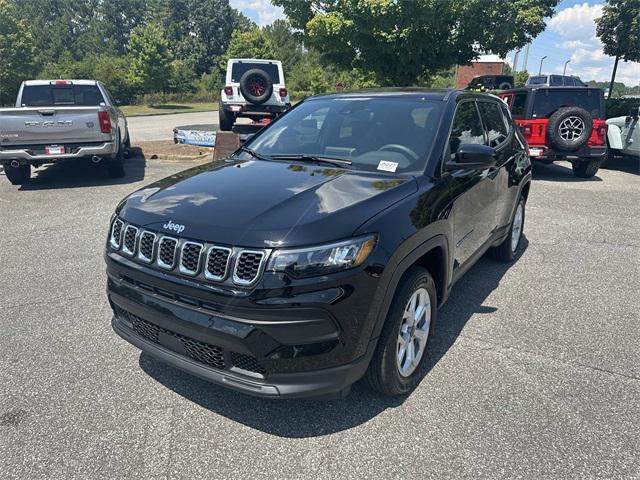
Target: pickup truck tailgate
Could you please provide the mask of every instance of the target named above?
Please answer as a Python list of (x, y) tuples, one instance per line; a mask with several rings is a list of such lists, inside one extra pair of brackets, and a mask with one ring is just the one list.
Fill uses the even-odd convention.
[(27, 108), (16, 108), (0, 109), (0, 146), (4, 147), (51, 144), (107, 142), (111, 140), (111, 133), (101, 133), (98, 113), (102, 107), (37, 107)]

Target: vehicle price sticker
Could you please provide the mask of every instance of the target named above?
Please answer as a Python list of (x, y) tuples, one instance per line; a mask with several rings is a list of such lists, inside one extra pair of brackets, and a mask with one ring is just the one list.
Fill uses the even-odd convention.
[(389, 161), (381, 160), (378, 165), (377, 170), (391, 172), (395, 172), (398, 166), (398, 163)]

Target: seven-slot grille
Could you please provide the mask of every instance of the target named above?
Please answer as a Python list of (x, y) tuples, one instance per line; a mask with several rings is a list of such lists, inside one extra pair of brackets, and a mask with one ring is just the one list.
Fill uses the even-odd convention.
[(168, 269), (173, 269), (175, 263), (175, 259), (178, 241), (176, 239), (168, 237), (162, 237), (159, 242), (157, 263), (161, 268)]
[(147, 263), (151, 263), (153, 260), (154, 246), (156, 238), (156, 234), (152, 233), (153, 232), (143, 231), (140, 237), (138, 256), (139, 259)]
[(230, 258), (231, 258), (231, 249), (220, 247), (211, 247), (207, 255), (205, 271), (205, 277), (211, 280), (219, 281), (224, 280), (226, 276)]
[(123, 253), (124, 253), (130, 256), (134, 256), (136, 244), (136, 239), (138, 232), (138, 228), (131, 225), (128, 225), (125, 229), (122, 249)]
[(182, 275), (197, 276), (202, 276), (208, 280), (219, 282), (230, 281), (238, 285), (245, 286), (253, 285), (258, 279), (261, 273), (269, 251), (232, 248), (200, 243), (161, 235), (141, 229), (116, 218), (112, 225), (109, 238), (109, 245), (115, 250), (121, 250), (123, 254), (148, 264), (153, 264), (165, 270), (178, 270)]
[(259, 274), (264, 256), (264, 252), (244, 250), (239, 253), (234, 274), (233, 274), (235, 282), (242, 285), (250, 285), (256, 280)]
[(191, 242), (185, 242), (182, 247), (179, 272), (191, 275), (197, 275), (199, 269), (201, 252), (203, 248), (202, 244)]

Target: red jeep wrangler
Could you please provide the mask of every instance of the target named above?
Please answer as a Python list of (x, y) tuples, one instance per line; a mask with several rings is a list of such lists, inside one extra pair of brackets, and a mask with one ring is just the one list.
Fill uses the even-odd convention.
[(574, 176), (585, 178), (594, 176), (598, 170), (600, 165), (606, 158), (606, 146), (605, 142), (607, 131), (605, 119), (604, 93), (602, 89), (583, 87), (531, 87), (509, 90), (498, 94), (508, 105), (514, 119), (521, 129), (529, 145), (530, 159), (550, 163), (557, 160), (571, 160)]

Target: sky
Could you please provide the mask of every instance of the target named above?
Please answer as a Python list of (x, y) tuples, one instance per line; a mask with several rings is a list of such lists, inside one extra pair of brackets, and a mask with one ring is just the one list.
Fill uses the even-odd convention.
[[(614, 59), (605, 55), (602, 50), (602, 45), (595, 33), (595, 18), (601, 16), (603, 0), (562, 0), (556, 8), (556, 13), (552, 18), (547, 20), (547, 28), (530, 44), (527, 66), (529, 73), (538, 73), (541, 57), (547, 56), (543, 63), (543, 73), (562, 73), (565, 61), (571, 60), (567, 67), (567, 74), (579, 76), (584, 81), (592, 80), (605, 81), (610, 80)], [(272, 5), (270, 0), (230, 0), (230, 4), (261, 26), (272, 23), (275, 19), (284, 18), (283, 10)], [(624, 83), (628, 86), (640, 85), (640, 64), (619, 62), (616, 80)], [(522, 70), (524, 66), (524, 50), (519, 57), (517, 69)], [(513, 64), (514, 52), (507, 55), (507, 62)]]

